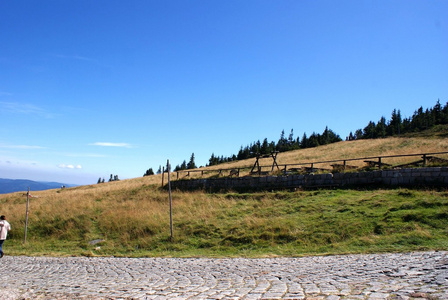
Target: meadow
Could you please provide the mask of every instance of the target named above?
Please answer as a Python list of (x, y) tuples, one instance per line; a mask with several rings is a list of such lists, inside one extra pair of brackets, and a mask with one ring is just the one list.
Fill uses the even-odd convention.
[[(261, 257), (339, 254), (346, 253), (397, 252), (420, 250), (448, 250), (448, 191), (444, 189), (335, 189), (261, 192), (255, 193), (207, 193), (202, 191), (190, 192), (173, 191), (173, 240), (170, 234), (169, 200), (167, 190), (161, 188), (161, 174), (138, 178), (70, 188), (31, 192), (34, 197), (30, 199), (27, 239), (24, 243), (26, 200), (24, 193), (0, 194), (1, 213), (6, 215), (13, 228), (4, 246), (6, 255), (84, 256), (169, 257)], [(279, 163), (290, 163), (297, 161), (339, 159), (369, 155), (389, 155), (424, 152), (438, 152), (447, 150), (448, 142), (446, 138), (408, 137), (344, 142), (315, 148), (299, 150), (279, 154)], [(230, 163), (225, 166), (252, 165), (254, 160)]]

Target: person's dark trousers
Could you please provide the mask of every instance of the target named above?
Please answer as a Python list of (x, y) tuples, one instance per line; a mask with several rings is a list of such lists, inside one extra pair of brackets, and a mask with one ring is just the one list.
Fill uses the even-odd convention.
[(5, 240), (0, 240), (0, 257), (3, 257), (4, 254), (2, 248), (3, 244)]

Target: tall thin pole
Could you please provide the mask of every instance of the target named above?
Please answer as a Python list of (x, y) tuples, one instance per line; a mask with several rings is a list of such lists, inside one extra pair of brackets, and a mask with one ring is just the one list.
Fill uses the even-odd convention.
[(168, 180), (169, 197), (170, 215), (170, 227), (171, 237), (171, 241), (173, 241), (173, 226), (172, 209), (172, 201), (171, 192), (170, 175), (170, 167), (169, 160), (167, 160), (167, 164)]
[(29, 212), (29, 200), (30, 192), (30, 188), (28, 188), (27, 195), (26, 211), (25, 226), (24, 243), (24, 244), (26, 243), (27, 235), (28, 216)]

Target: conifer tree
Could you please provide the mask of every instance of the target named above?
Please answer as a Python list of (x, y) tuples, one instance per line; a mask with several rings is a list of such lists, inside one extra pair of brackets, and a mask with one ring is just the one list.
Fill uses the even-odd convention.
[(214, 153), (212, 153), (211, 157), (210, 157), (208, 166), (212, 166), (217, 164), (218, 163), (216, 157), (215, 158)]
[[(147, 176), (154, 175), (153, 169), (151, 168), (149, 168), (145, 173), (143, 176)], [(118, 180), (118, 177), (117, 178)]]
[(286, 150), (287, 144), (287, 139), (285, 138), (285, 134), (284, 130), (282, 130), (280, 138), (278, 141), (276, 148), (276, 150), (282, 152)]
[(386, 120), (383, 116), (377, 124), (375, 130), (375, 137), (380, 138), (384, 138), (386, 135)]
[(292, 128), (288, 137), (287, 143), (288, 147), (287, 145), (288, 150), (290, 150), (294, 149), (295, 144), (293, 130)]
[(387, 132), (389, 136), (400, 135), (401, 131), (402, 122), (400, 110), (397, 111), (395, 108), (392, 113), (392, 116), (390, 121), (387, 127)]
[(432, 113), (434, 117), (434, 124), (441, 124), (442, 118), (442, 109), (440, 103), (440, 101), (439, 98), (435, 106), (433, 107), (432, 112)]
[(195, 163), (195, 157), (193, 152), (188, 163), (186, 167), (188, 169), (193, 169), (197, 168), (196, 164)]
[(320, 135), (313, 132), (309, 138), (308, 137), (307, 147), (315, 147), (319, 146)]
[(345, 140), (351, 141), (355, 139), (355, 138), (352, 132), (350, 131), (348, 138)]
[(301, 144), (301, 148), (307, 148), (308, 146), (308, 139), (306, 134), (305, 131), (302, 137)]
[(376, 125), (375, 122), (370, 121), (368, 125), (364, 128), (363, 133), (364, 131), (363, 138), (368, 139), (372, 139), (376, 137), (375, 134), (376, 129)]
[(262, 154), (266, 154), (270, 153), (269, 148), (269, 146), (267, 138), (266, 137), (263, 141), (262, 145), (261, 143), (260, 153)]
[(364, 135), (363, 130), (361, 129), (357, 129), (355, 132), (354, 138), (357, 139), (362, 139)]
[(448, 101), (445, 106), (441, 109), (441, 123), (439, 124), (448, 124)]

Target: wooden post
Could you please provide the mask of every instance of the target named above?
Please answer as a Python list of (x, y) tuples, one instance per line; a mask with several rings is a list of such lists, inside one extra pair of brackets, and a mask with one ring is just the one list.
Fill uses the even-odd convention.
[(170, 216), (170, 228), (171, 235), (170, 237), (172, 242), (173, 240), (173, 226), (172, 209), (172, 201), (171, 192), (170, 175), (170, 169), (169, 160), (167, 160), (167, 164), (168, 178), (168, 182), (169, 198)]
[(346, 160), (344, 160), (343, 163), (343, 171), (345, 174), (346, 166)]
[(26, 210), (25, 225), (24, 240), (24, 244), (26, 243), (27, 235), (28, 218), (29, 212), (29, 202), (30, 192), (30, 188), (28, 188), (27, 195)]
[[(276, 161), (276, 158), (279, 152), (280, 151), (274, 151), (276, 152), (271, 152), (271, 155), (273, 159), (273, 163), (272, 167), (271, 172), (274, 170), (274, 166), (277, 166), (277, 169), (280, 170), (280, 169)], [(286, 169), (285, 170), (286, 172)]]
[(257, 167), (258, 169), (258, 173), (260, 173), (261, 172), (259, 162), (260, 154), (256, 154), (256, 160), (252, 168), (250, 173), (253, 173), (255, 168)]
[(427, 159), (426, 154), (423, 154), (423, 158), (422, 156), (423, 160), (423, 166), (425, 167), (427, 163)]
[(380, 170), (382, 168), (382, 164), (381, 157), (378, 158), (378, 164)]

